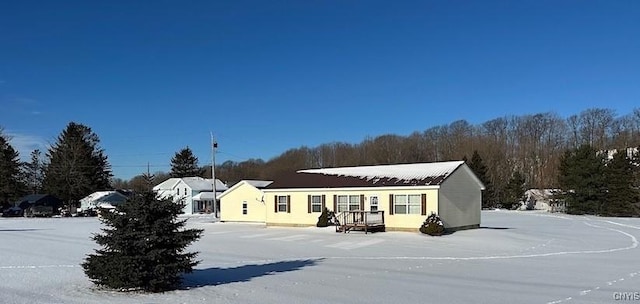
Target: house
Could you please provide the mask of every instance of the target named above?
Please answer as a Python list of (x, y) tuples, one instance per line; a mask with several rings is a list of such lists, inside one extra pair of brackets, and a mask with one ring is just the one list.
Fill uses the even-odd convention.
[(522, 205), (521, 209), (528, 210), (542, 210), (550, 212), (565, 212), (566, 208), (565, 202), (556, 197), (562, 192), (558, 189), (530, 189), (525, 192), (524, 197), (524, 201)]
[(59, 209), (63, 204), (61, 200), (56, 197), (52, 195), (46, 194), (30, 194), (32, 195), (27, 195), (21, 198), (16, 202), (15, 202), (14, 206), (19, 207), (26, 215), (33, 214), (38, 209), (42, 210), (46, 209), (47, 215), (57, 214)]
[(224, 222), (266, 222), (266, 208), (263, 189), (272, 183), (272, 181), (254, 180), (242, 180), (231, 187), (219, 196), (221, 209), (220, 216), (220, 220)]
[(121, 204), (125, 202), (129, 197), (126, 195), (118, 191), (97, 191), (85, 197), (80, 200), (80, 207), (77, 211), (82, 212), (94, 211), (98, 208), (103, 208), (112, 209)]
[(217, 202), (214, 206), (214, 202), (218, 196), (228, 189), (227, 185), (217, 179), (215, 185), (216, 195), (213, 194), (213, 184), (211, 179), (206, 179), (199, 177), (185, 177), (181, 178), (171, 178), (152, 188), (158, 195), (158, 197), (163, 199), (170, 198), (175, 202), (182, 202), (186, 205), (183, 210), (184, 214), (189, 214), (208, 213), (218, 209)]
[(485, 189), (483, 184), (463, 161), (350, 167), (302, 170), (279, 178), (265, 188), (266, 225), (301, 226), (315, 226), (324, 206), (340, 215), (359, 210), (361, 214), (354, 213), (354, 217), (370, 214), (383, 222), (387, 230), (417, 231), (428, 215), (433, 212), (439, 215), (446, 229), (453, 230), (473, 228), (479, 227), (481, 214), (481, 191)]

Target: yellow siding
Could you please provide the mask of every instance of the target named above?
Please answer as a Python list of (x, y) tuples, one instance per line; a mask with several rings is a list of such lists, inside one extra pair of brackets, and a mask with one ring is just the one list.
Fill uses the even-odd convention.
[[(426, 194), (426, 213), (427, 215), (438, 210), (438, 187), (396, 187), (392, 189), (384, 188), (334, 189), (307, 189), (303, 190), (281, 189), (265, 190), (266, 214), (266, 225), (296, 226), (312, 226), (316, 225), (320, 212), (308, 213), (308, 195), (325, 195), (326, 207), (330, 210), (334, 210), (334, 195), (364, 195), (364, 210), (370, 210), (370, 202), (372, 196), (377, 196), (379, 204), (378, 209), (384, 211), (386, 229), (393, 230), (417, 230), (426, 218), (426, 215), (416, 214), (409, 215), (405, 214), (389, 215), (390, 201), (390, 194)], [(290, 204), (291, 208), (290, 212), (275, 212), (275, 196), (290, 196), (291, 200)]]
[[(263, 196), (263, 192), (249, 184), (245, 183), (241, 183), (236, 189), (231, 189), (220, 198), (221, 209), (220, 214), (221, 221), (242, 222), (265, 222), (265, 216), (266, 210), (264, 201), (262, 203)], [(247, 215), (243, 214), (243, 202), (247, 202)]]

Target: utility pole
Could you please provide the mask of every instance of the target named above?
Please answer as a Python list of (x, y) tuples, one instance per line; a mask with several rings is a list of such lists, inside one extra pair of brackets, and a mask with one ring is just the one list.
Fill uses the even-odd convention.
[(212, 154), (211, 175), (212, 180), (213, 198), (213, 208), (214, 216), (218, 218), (218, 210), (216, 193), (216, 189), (215, 168), (215, 156), (217, 147), (217, 143), (214, 138), (212, 131), (211, 133), (211, 140)]

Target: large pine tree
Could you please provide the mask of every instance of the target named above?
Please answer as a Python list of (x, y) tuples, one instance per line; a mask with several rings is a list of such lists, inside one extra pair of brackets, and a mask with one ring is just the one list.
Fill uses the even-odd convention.
[(199, 263), (195, 259), (197, 252), (185, 253), (186, 247), (200, 237), (202, 230), (196, 229), (184, 229), (186, 220), (178, 220), (177, 216), (181, 213), (184, 205), (168, 200), (159, 200), (151, 190), (143, 193), (136, 194), (134, 198), (116, 207), (115, 212), (103, 211), (102, 221), (107, 227), (102, 230), (103, 234), (94, 235), (93, 239), (102, 247), (94, 254), (90, 254), (82, 265), (86, 274), (95, 284), (109, 288), (121, 290), (141, 290), (153, 292), (158, 292), (174, 289), (181, 284), (181, 274), (190, 272)]
[(634, 166), (631, 159), (627, 155), (626, 150), (614, 154), (613, 159), (608, 162), (605, 171), (607, 189), (606, 198), (606, 202), (603, 207), (601, 214), (605, 216), (635, 216), (639, 215), (639, 211), (635, 205), (639, 200), (638, 190), (634, 188)]
[(9, 206), (11, 202), (18, 198), (25, 193), (26, 188), (23, 180), (23, 176), (21, 168), (22, 165), (19, 159), (19, 153), (13, 148), (9, 142), (9, 138), (0, 130), (0, 206), (3, 209)]
[(29, 190), (32, 194), (40, 193), (42, 189), (43, 181), (43, 168), (44, 170), (42, 154), (40, 150), (37, 149), (32, 151), (31, 156), (30, 162), (25, 164), (26, 174), (25, 178), (26, 178)]
[(171, 171), (170, 173), (171, 177), (179, 178), (186, 177), (201, 176), (204, 172), (198, 165), (198, 158), (193, 154), (192, 150), (188, 146), (175, 154), (171, 161)]
[(524, 198), (525, 190), (525, 179), (523, 175), (519, 171), (515, 171), (513, 175), (507, 184), (505, 189), (506, 199), (504, 203), (506, 208), (511, 209), (519, 203)]
[(468, 165), (480, 180), (485, 186), (485, 189), (482, 194), (482, 208), (490, 208), (495, 206), (494, 190), (491, 181), (489, 177), (488, 169), (484, 163), (480, 155), (477, 150), (474, 150), (470, 163), (469, 161), (468, 163), (466, 157), (463, 158)]
[(583, 145), (577, 149), (566, 151), (560, 161), (558, 181), (561, 188), (564, 192), (564, 197), (567, 204), (567, 213), (572, 214), (589, 214), (596, 215), (601, 213), (606, 197), (606, 186), (604, 172), (605, 168), (604, 153), (598, 153), (594, 148), (589, 145)]
[(90, 128), (84, 125), (70, 122), (48, 151), (49, 163), (45, 166), (43, 185), (45, 191), (62, 199), (67, 206), (75, 204), (82, 198), (96, 191), (106, 190), (110, 189), (111, 169), (103, 149), (99, 147), (99, 138)]

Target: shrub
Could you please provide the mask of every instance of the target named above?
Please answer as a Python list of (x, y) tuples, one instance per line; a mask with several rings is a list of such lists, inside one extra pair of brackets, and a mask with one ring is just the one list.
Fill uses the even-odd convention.
[(433, 236), (439, 236), (443, 235), (445, 231), (444, 226), (439, 216), (434, 213), (431, 213), (419, 229), (421, 233), (426, 234)]
[(318, 227), (328, 227), (329, 225), (329, 212), (327, 208), (325, 207), (322, 212), (318, 219), (318, 221), (316, 225)]
[(154, 193), (150, 191), (135, 196), (134, 198), (118, 206), (111, 212), (101, 212), (101, 220), (106, 227), (102, 229), (102, 234), (96, 234), (92, 237), (102, 248), (98, 249), (95, 254), (90, 254), (82, 264), (85, 273), (95, 284), (109, 288), (121, 290), (140, 290), (154, 292), (166, 291), (180, 287), (182, 273), (190, 273), (193, 267), (199, 263), (195, 259), (196, 253), (184, 253), (185, 248), (200, 237), (202, 230), (196, 229), (183, 229), (186, 221), (176, 219), (185, 205), (166, 200), (158, 200)]

